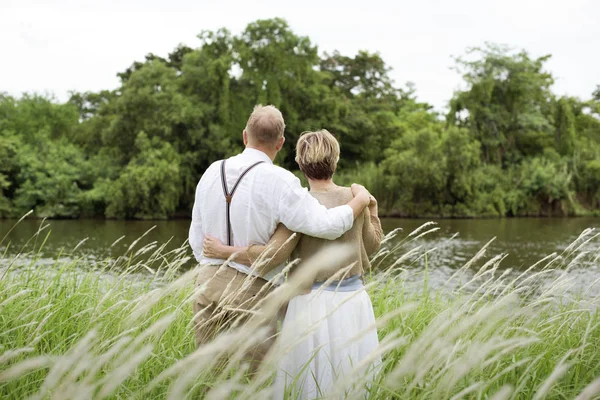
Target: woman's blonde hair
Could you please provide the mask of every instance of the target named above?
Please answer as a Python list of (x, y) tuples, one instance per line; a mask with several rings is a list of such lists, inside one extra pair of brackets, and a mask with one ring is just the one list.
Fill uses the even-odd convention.
[(296, 156), (295, 160), (306, 177), (313, 180), (326, 180), (331, 178), (335, 172), (340, 155), (340, 147), (338, 141), (329, 131), (323, 129), (312, 132), (304, 132), (297, 141), (296, 150)]

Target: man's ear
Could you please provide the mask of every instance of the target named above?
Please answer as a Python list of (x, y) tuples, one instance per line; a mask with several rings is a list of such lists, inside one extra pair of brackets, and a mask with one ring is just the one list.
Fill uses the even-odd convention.
[(248, 138), (246, 130), (243, 130), (243, 142), (246, 147), (248, 144)]
[(282, 137), (279, 141), (277, 145), (276, 146), (276, 150), (279, 151), (281, 150), (285, 142), (285, 137)]

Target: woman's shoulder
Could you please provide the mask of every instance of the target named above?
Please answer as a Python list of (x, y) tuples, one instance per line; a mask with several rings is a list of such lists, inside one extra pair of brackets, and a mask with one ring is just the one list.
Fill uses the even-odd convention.
[(344, 200), (346, 202), (351, 201), (354, 196), (350, 187), (339, 186), (339, 192), (338, 196)]
[(344, 194), (349, 195), (353, 197), (352, 191), (350, 187), (342, 186), (338, 186), (338, 188), (339, 192)]
[(322, 191), (310, 192), (319, 202), (329, 208), (334, 207), (341, 205), (347, 204), (353, 197), (351, 189), (346, 187), (338, 187), (331, 190), (326, 191)]

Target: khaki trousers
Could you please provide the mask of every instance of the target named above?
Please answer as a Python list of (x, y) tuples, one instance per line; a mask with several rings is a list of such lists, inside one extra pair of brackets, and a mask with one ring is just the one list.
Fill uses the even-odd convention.
[[(201, 346), (213, 340), (217, 334), (247, 322), (254, 314), (248, 311), (256, 310), (259, 302), (271, 292), (268, 282), (261, 278), (251, 277), (230, 267), (206, 265), (201, 267), (195, 285), (203, 287), (194, 302), (194, 329), (197, 346)], [(269, 333), (266, 339), (253, 348), (245, 355), (244, 360), (250, 363), (251, 370), (255, 370), (274, 343), (277, 330), (278, 316), (274, 317), (260, 324), (269, 328)], [(236, 344), (232, 344), (232, 348), (236, 348)]]

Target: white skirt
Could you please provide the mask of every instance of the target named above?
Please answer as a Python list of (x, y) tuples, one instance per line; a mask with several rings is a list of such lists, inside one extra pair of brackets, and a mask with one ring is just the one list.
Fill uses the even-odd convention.
[(274, 399), (313, 399), (325, 397), (344, 398), (349, 391), (366, 393), (366, 388), (377, 372), (381, 359), (375, 352), (378, 346), (378, 340), (372, 303), (366, 290), (362, 287), (359, 291), (339, 292), (320, 290), (314, 290), (309, 294), (295, 297), (289, 303), (277, 347), (281, 358), (274, 385)]

